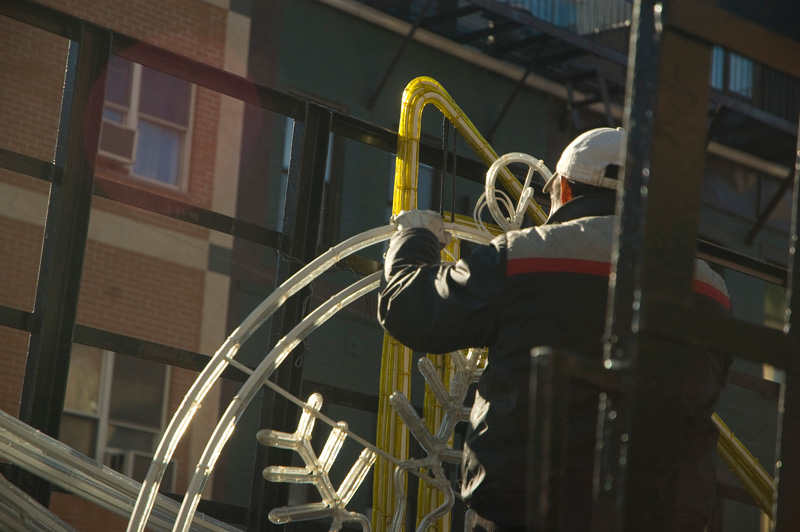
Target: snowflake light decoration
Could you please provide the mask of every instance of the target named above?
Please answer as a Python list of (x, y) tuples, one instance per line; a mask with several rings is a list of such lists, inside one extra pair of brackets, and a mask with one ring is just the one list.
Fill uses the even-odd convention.
[(459, 352), (450, 353), (456, 371), (450, 383), (450, 391), (448, 392), (430, 360), (422, 357), (417, 364), (419, 369), (444, 413), (443, 418), (435, 437), (426, 427), (414, 408), (404, 394), (396, 392), (388, 399), (427, 455), (422, 458), (403, 461), (394, 471), (395, 490), (397, 494), (394, 516), (389, 530), (396, 532), (401, 530), (406, 503), (405, 490), (405, 476), (408, 471), (415, 470), (436, 489), (444, 494), (444, 502), (424, 517), (417, 528), (417, 532), (425, 531), (452, 508), (455, 500), (455, 494), (444, 472), (443, 463), (460, 463), (462, 454), (461, 450), (448, 447), (457, 423), (469, 419), (470, 409), (462, 406), (469, 386), (479, 378), (482, 371), (479, 367), (479, 363), (486, 350), (470, 349), (466, 356)]
[(276, 482), (314, 484), (321, 496), (322, 502), (273, 509), (269, 514), (270, 521), (276, 524), (330, 517), (332, 521), (330, 531), (339, 531), (345, 522), (359, 522), (364, 532), (372, 532), (369, 520), (362, 514), (347, 510), (346, 506), (360, 486), (376, 459), (376, 452), (365, 448), (338, 489), (334, 488), (329, 477), (329, 472), (346, 438), (347, 426), (345, 422), (339, 422), (337, 427), (333, 428), (319, 457), (316, 456), (310, 442), (315, 419), (311, 412), (318, 412), (323, 402), (321, 394), (314, 393), (309, 398), (299, 421), (297, 430), (292, 434), (266, 429), (257, 432), (257, 439), (261, 444), (272, 447), (293, 450), (299, 454), (306, 467), (270, 466), (264, 469), (263, 475), (266, 480)]

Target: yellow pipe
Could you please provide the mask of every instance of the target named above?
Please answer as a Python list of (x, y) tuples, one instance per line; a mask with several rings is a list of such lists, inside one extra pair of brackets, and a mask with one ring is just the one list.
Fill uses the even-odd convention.
[(720, 435), (717, 445), (718, 452), (735, 475), (740, 481), (745, 489), (764, 512), (771, 518), (773, 514), (775, 489), (773, 477), (765, 470), (758, 461), (735, 436), (715, 412), (711, 418), (719, 430)]
[[(421, 135), (421, 118), (424, 107), (430, 103), (434, 104), (462, 135), (488, 167), (498, 158), (497, 154), (440, 84), (429, 77), (420, 77), (411, 81), (404, 90), (401, 109), (392, 214), (417, 207), (418, 152)], [(411, 351), (385, 334), (377, 433), (376, 441), (380, 447), (401, 459), (407, 459), (408, 435), (402, 428), (402, 422), (389, 406), (388, 397), (394, 390), (400, 390), (410, 398), (408, 378), (403, 382), (398, 381), (399, 376), (410, 374)], [(772, 516), (775, 487), (772, 478), (715, 413), (712, 417), (720, 432), (717, 448), (721, 456), (756, 502), (768, 516)], [(373, 508), (373, 530), (384, 530), (390, 521), (394, 505), (391, 476), (392, 466), (379, 458), (384, 466), (375, 469)], [(520, 197), (522, 185), (505, 167), (499, 174), (499, 180), (516, 200)], [(548, 215), (531, 199), (525, 211), (539, 224), (544, 223)], [(428, 496), (427, 501), (419, 505), (420, 512), (432, 505)], [(459, 216), (459, 223), (475, 225), (465, 217)]]
[[(463, 136), (482, 160), (489, 166), (498, 158), (497, 154), (455, 102), (439, 83), (428, 77), (418, 77), (410, 82), (404, 90), (401, 111), (401, 118), (398, 133), (398, 147), (396, 163), (393, 213), (416, 207), (416, 196), (419, 146), (421, 134), (421, 118), (424, 107), (428, 104), (434, 104)], [(514, 198), (519, 199), (523, 186), (506, 167), (499, 174), (500, 180)], [(531, 199), (526, 210), (538, 225), (547, 220), (547, 215), (537, 203)]]

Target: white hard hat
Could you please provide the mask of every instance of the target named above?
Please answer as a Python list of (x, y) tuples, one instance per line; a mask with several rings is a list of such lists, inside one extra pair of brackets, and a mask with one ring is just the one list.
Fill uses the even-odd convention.
[(559, 175), (574, 181), (605, 188), (617, 188), (619, 182), (615, 175), (609, 177), (606, 173), (609, 166), (621, 167), (624, 159), (623, 144), (625, 132), (622, 128), (596, 128), (588, 131), (578, 136), (567, 146), (557, 164), (556, 171), (553, 176), (545, 185), (543, 190), (548, 193), (555, 179)]

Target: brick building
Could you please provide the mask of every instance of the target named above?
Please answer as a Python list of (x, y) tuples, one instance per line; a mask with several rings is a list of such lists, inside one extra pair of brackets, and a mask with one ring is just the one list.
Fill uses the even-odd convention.
[[(228, 276), (208, 267), (231, 248), (233, 238), (95, 195), (93, 201), (76, 320), (78, 324), (210, 356), (226, 336)], [(113, 55), (108, 72), (96, 177), (185, 203), (223, 213), (234, 214), (243, 103)], [(196, 372), (166, 366), (76, 343), (73, 348), (60, 439), (83, 453), (142, 481), (159, 435), (196, 376)], [(231, 8), (228, 1), (174, 0), (146, 2), (42, 2), (47, 6), (208, 65), (244, 75), (250, 22), (248, 16)], [(0, 64), (2, 93), (0, 147), (43, 161), (53, 161), (69, 41), (11, 18), (0, 17)], [(0, 173), (0, 236), (4, 270), (0, 304), (28, 311), (33, 310), (50, 184), (3, 169)], [(0, 357), (3, 361), (0, 410), (17, 415), (24, 379), (28, 334), (0, 326)], [(50, 509), (81, 531), (125, 529), (125, 521), (69, 494), (53, 493)], [(193, 438), (178, 449), (166, 482), (169, 491), (185, 489), (188, 471), (203, 450), (205, 432), (201, 418)], [(212, 400), (202, 418), (216, 424), (216, 409)]]
[[(145, 43), (280, 92), (288, 101), (330, 112), (336, 125), (329, 136), (318, 243), (320, 250), (388, 220), (395, 157), (387, 140), (397, 128), (400, 94), (411, 78), (430, 75), (446, 87), (482, 132), (493, 131), (492, 143), (499, 153), (522, 151), (544, 158), (552, 168), (561, 148), (580, 130), (622, 120), (619, 102), (577, 102), (571, 89), (463, 43), (473, 39), (513, 51), (515, 42), (502, 42), (510, 21), (487, 21), (457, 44), (422, 28), (415, 32), (410, 14), (424, 2), (381, 2), (346, 0), (202, 0), (68, 1), (42, 0), (41, 10), (55, 9), (130, 37), (111, 59), (107, 75), (95, 186), (75, 318), (78, 328), (137, 339), (176, 353), (175, 358), (212, 354), (224, 338), (274, 288), (277, 268), (298, 258), (279, 253), (280, 237), (264, 245), (195, 223), (196, 210), (233, 217), (281, 237), (294, 118), (258, 106), (265, 91), (238, 99), (124, 59)], [(197, 374), (189, 369), (156, 363), (157, 356), (131, 356), (106, 350), (97, 339), (92, 346), (75, 341), (72, 352), (59, 438), (82, 452), (140, 480), (158, 436)], [(784, 266), (792, 198), (782, 195), (792, 158), (748, 154), (726, 145), (737, 138), (711, 138), (700, 216), (700, 236), (766, 263), (766, 278)], [(30, 325), (10, 323), (8, 308), (30, 316), (34, 310), (52, 177), (36, 179), (34, 170), (0, 170), (0, 256), (3, 260), (0, 339), (0, 410), (16, 415), (24, 394)], [(41, 162), (54, 161), (69, 40), (0, 14), (0, 149)], [(375, 296), (352, 305), (314, 335), (288, 363), (303, 393), (324, 390), (327, 414), (369, 438), (374, 432), (380, 368), (381, 331), (374, 321)], [(774, 461), (775, 382), (762, 382), (762, 364), (737, 361), (739, 384), (758, 382), (755, 390), (730, 387), (720, 409), (762, 464)], [(274, 412), (263, 408), (245, 413), (203, 497), (257, 513), (260, 476), (253, 464), (257, 448), (253, 435)], [(182, 494), (210, 432), (238, 385), (228, 381), (212, 391), (175, 456), (166, 489)], [(784, 309), (781, 285), (725, 271), (736, 305), (733, 311), (742, 322), (780, 326)], [(746, 59), (717, 49), (710, 83), (734, 112), (757, 103), (761, 70)], [(81, 531), (124, 529), (124, 520), (76, 497), (54, 491), (49, 508)], [(480, 175), (461, 165), (454, 209), (469, 215), (481, 189)], [(725, 521), (748, 531), (758, 527), (761, 513), (740, 498), (725, 502)], [(306, 301), (312, 308), (354, 277), (346, 270), (332, 273), (316, 284)], [(435, 207), (439, 197), (433, 165), (421, 169), (420, 207)], [(256, 365), (269, 341), (266, 330), (239, 353), (242, 363)], [(429, 147), (441, 144), (441, 116), (424, 123), (423, 136)], [(429, 23), (457, 29), (461, 24), (445, 18), (456, 2), (443, 1)], [(551, 23), (566, 24), (580, 2), (558, 2), (567, 21), (537, 13)], [(763, 98), (769, 105), (786, 103), (790, 117), (796, 118), (797, 98)], [(369, 512), (371, 494), (367, 486), (354, 500), (357, 511)], [(576, 49), (559, 49), (542, 65), (575, 56)], [(381, 249), (364, 254), (371, 268), (380, 263)], [(773, 116), (767, 121), (787, 131), (790, 120)], [(304, 501), (302, 486), (289, 493), (290, 501)], [(741, 237), (754, 225), (761, 225), (750, 240)], [(340, 462), (352, 463), (352, 452), (346, 449)], [(421, 383), (417, 378), (414, 402), (419, 405)], [(144, 200), (118, 201), (140, 193)], [(743, 116), (728, 112), (732, 125)], [(776, 205), (764, 205), (776, 193)], [(541, 37), (519, 42), (542, 43)]]

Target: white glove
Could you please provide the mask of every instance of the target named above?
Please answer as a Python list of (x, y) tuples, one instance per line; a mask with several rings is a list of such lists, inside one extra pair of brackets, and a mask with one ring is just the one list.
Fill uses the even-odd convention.
[(397, 226), (399, 232), (414, 227), (422, 227), (429, 230), (436, 236), (442, 247), (448, 246), (452, 239), (452, 235), (444, 231), (444, 224), (441, 216), (437, 211), (412, 209), (408, 211), (402, 211), (392, 217), (391, 222)]

